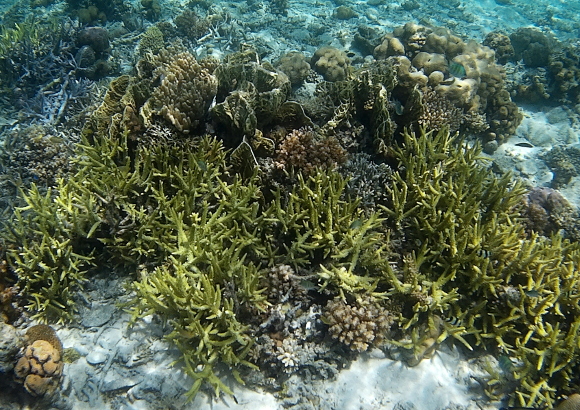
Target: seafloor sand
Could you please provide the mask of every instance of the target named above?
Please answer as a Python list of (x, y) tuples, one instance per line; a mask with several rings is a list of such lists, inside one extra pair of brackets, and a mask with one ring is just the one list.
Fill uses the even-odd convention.
[[(363, 355), (340, 373), (337, 380), (311, 381), (306, 382), (294, 375), (286, 382), (285, 391), (276, 398), (273, 394), (244, 387), (229, 379), (228, 383), (236, 397), (225, 396), (216, 401), (202, 391), (193, 402), (187, 403), (183, 395), (192, 384), (177, 366), (171, 368), (170, 363), (179, 358), (179, 353), (157, 338), (163, 333), (163, 326), (152, 319), (128, 329), (128, 314), (122, 314), (114, 307), (115, 299), (105, 297), (118, 284), (102, 280), (99, 285), (107, 286), (109, 290), (95, 288), (84, 296), (98, 299), (91, 302), (91, 308), (83, 311), (79, 329), (58, 329), (65, 347), (74, 347), (84, 357), (65, 367), (60, 406), (77, 409), (144, 409), (171, 408), (220, 410), (237, 409), (268, 410), (287, 408), (328, 410), (333, 409), (353, 410), (374, 409), (422, 410), (453, 409), (498, 409), (498, 403), (484, 403), (484, 397), (477, 380), (486, 376), (475, 363), (466, 360), (455, 350), (444, 347), (431, 358), (423, 360), (418, 366), (410, 368), (401, 362), (387, 359), (382, 351), (376, 349)], [(481, 360), (494, 360), (490, 357)]]

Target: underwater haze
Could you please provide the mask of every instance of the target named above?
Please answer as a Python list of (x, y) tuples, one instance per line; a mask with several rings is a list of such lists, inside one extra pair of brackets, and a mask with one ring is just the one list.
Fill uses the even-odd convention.
[(233, 2), (200, 0), (19, 0), (0, 4), (0, 409), (353, 409), (423, 410), (580, 409), (580, 26), (578, 2), (501, 0), (466, 1), (364, 0), (249, 0)]

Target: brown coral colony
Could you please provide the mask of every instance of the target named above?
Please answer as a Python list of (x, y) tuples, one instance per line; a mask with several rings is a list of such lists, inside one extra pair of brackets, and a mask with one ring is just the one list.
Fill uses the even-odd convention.
[(42, 396), (53, 393), (58, 386), (62, 373), (64, 364), (61, 359), (62, 351), (62, 345), (55, 331), (50, 327), (46, 325), (38, 325), (30, 327), (26, 334), (27, 344), (22, 355), (15, 365), (14, 371), (17, 381), (21, 382), (28, 393), (34, 396)]

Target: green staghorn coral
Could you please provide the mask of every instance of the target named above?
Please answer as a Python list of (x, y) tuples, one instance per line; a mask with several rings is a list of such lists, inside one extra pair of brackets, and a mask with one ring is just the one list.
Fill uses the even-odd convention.
[[(395, 131), (389, 97), (397, 82), (390, 62), (378, 62), (355, 73), (349, 80), (319, 85), (318, 94), (331, 108), (319, 132), (327, 136), (347, 127), (351, 119), (363, 124), (372, 142), (363, 148), (372, 149), (392, 165), (382, 197), (366, 209), (345, 192), (347, 181), (335, 170), (314, 169), (307, 175), (291, 169), (286, 177), (295, 184), (269, 192), (257, 175), (263, 159), (274, 152), (275, 142), (260, 131), (280, 121), (283, 106), (306, 121), (300, 105), (286, 101), (289, 85), (284, 77), (250, 53), (233, 58), (211, 72), (219, 79), (217, 105), (210, 109), (225, 129), (236, 129), (235, 139), (222, 142), (215, 137), (176, 133), (158, 122), (172, 123), (159, 114), (147, 123), (139, 115), (155, 90), (153, 68), (143, 64), (138, 77), (122, 76), (112, 82), (103, 104), (87, 122), (74, 156), (74, 175), (43, 195), (34, 187), (21, 193), (26, 205), (16, 210), (4, 233), (10, 260), (29, 299), (29, 308), (39, 320), (72, 320), (75, 312), (73, 295), (90, 275), (90, 269), (104, 258), (133, 272), (135, 298), (125, 306), (135, 320), (154, 313), (172, 326), (167, 338), (180, 349), (185, 370), (195, 381), (189, 394), (192, 399), (205, 382), (218, 393), (232, 393), (221, 381), (219, 369), (229, 368), (241, 383), (240, 370), (253, 366), (248, 359), (255, 332), (269, 309), (267, 272), (274, 266), (287, 263), (296, 269), (295, 280), (318, 278), (304, 302), (321, 305), (331, 300), (348, 312), (364, 302), (370, 312), (380, 311), (390, 326), (365, 329), (363, 342), (369, 344), (391, 338), (390, 343), (401, 347), (408, 364), (415, 364), (433, 352), (445, 339), (454, 339), (469, 348), (481, 347), (511, 357), (515, 363), (509, 371), (509, 387), (502, 376), (490, 374), (486, 390), (493, 397), (507, 389), (518, 405), (553, 404), (558, 394), (566, 394), (579, 387), (573, 376), (578, 366), (576, 336), (580, 326), (577, 269), (580, 248), (558, 236), (548, 238), (528, 233), (521, 221), (520, 204), (524, 189), (507, 176), (495, 177), (479, 154), (481, 149), (453, 136), (445, 129), (436, 133), (418, 128), (418, 134)], [(270, 112), (273, 106), (278, 115), (261, 117), (255, 113)], [(242, 162), (243, 176), (236, 172), (235, 161)], [(230, 154), (223, 146), (238, 147)], [(203, 126), (204, 115), (195, 119)]]
[[(511, 392), (512, 401), (522, 406), (541, 404), (553, 405), (558, 393), (569, 393), (578, 387), (572, 375), (578, 363), (576, 336), (580, 324), (577, 269), (580, 255), (580, 246), (556, 236), (549, 238), (526, 234), (519, 212), (519, 206), (524, 189), (517, 183), (510, 183), (509, 176), (495, 177), (480, 158), (478, 145), (471, 147), (449, 135), (447, 130), (434, 134), (423, 131), (418, 135), (406, 133), (404, 142), (391, 150), (391, 154), (400, 164), (390, 188), (391, 202), (382, 208), (393, 231), (393, 239), (401, 244), (399, 250), (403, 256), (394, 270), (384, 270), (392, 289), (389, 293), (390, 298), (400, 301), (401, 313), (398, 322), (404, 338), (395, 343), (412, 351), (414, 357), (418, 359), (436, 344), (451, 336), (470, 348), (476, 345), (514, 357), (520, 364), (510, 370), (510, 378), (516, 381), (515, 391)], [(504, 387), (497, 378), (490, 377), (488, 391), (492, 396)]]
[[(94, 213), (95, 203), (92, 198), (85, 195), (76, 195), (74, 183), (69, 183), (59, 180), (55, 192), (50, 188), (43, 196), (34, 183), (27, 193), (22, 193), (26, 206), (15, 209), (13, 219), (6, 224), (5, 240), (12, 245), (8, 249), (7, 256), (19, 279), (18, 283), (28, 297), (28, 309), (32, 314), (32, 318), (45, 322), (50, 320), (67, 321), (71, 320), (77, 310), (71, 296), (86, 282), (86, 274), (93, 264), (94, 258), (86, 247), (88, 242), (100, 224), (100, 220)], [(76, 241), (80, 236), (86, 241)]]
[(286, 248), (277, 262), (303, 266), (309, 264), (331, 265), (337, 269), (345, 267), (350, 271), (356, 269), (371, 270), (375, 247), (382, 249), (383, 236), (379, 231), (382, 220), (376, 212), (367, 217), (359, 207), (359, 199), (351, 200), (343, 196), (347, 181), (336, 172), (328, 170), (318, 170), (315, 174), (307, 177), (297, 173), (297, 183), (292, 191), (285, 194), (278, 190), (274, 193), (274, 198), (271, 205), (264, 213), (265, 221), (271, 226), (266, 231), (270, 230), (274, 248)]
[[(375, 233), (381, 222), (377, 214), (366, 219), (356, 202), (344, 198), (345, 180), (334, 171), (319, 171), (307, 178), (297, 175), (299, 183), (288, 198), (279, 190), (268, 203), (263, 197), (255, 175), (243, 179), (231, 171), (227, 163), (228, 154), (219, 141), (208, 136), (180, 142), (143, 138), (137, 144), (133, 141), (118, 114), (123, 108), (118, 103), (129, 82), (123, 77), (112, 84), (106, 99), (113, 121), (100, 120), (104, 108), (96, 111), (94, 120), (89, 121), (74, 157), (76, 173), (44, 197), (33, 190), (22, 195), (31, 205), (18, 211), (10, 226), (13, 234), (6, 237), (12, 248), (12, 260), (27, 291), (57, 283), (59, 289), (31, 295), (31, 308), (41, 320), (72, 320), (75, 310), (72, 291), (66, 291), (67, 283), (59, 278), (76, 277), (75, 287), (79, 288), (87, 276), (87, 268), (97, 260), (92, 251), (97, 249), (102, 257), (136, 271), (138, 277), (133, 286), (136, 297), (127, 307), (134, 319), (154, 312), (171, 324), (174, 331), (166, 337), (182, 351), (186, 372), (196, 381), (189, 395), (193, 396), (205, 381), (218, 392), (229, 392), (214, 370), (217, 363), (227, 364), (235, 375), (241, 365), (250, 365), (245, 357), (252, 344), (249, 318), (268, 306), (263, 287), (263, 269), (278, 262), (293, 260), (302, 265), (345, 266), (361, 275), (366, 273), (358, 267), (370, 264), (372, 251), (383, 236)], [(35, 262), (40, 248), (57, 252), (61, 259), (52, 258), (52, 269), (39, 276), (44, 266)], [(31, 220), (42, 225), (28, 241), (23, 239)], [(77, 266), (77, 259), (84, 263), (82, 271)], [(53, 238), (62, 239), (56, 247)]]

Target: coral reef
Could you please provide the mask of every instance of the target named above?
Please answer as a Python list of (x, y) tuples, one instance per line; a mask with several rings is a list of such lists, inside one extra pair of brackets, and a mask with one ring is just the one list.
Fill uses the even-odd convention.
[(430, 130), (437, 131), (448, 128), (452, 134), (460, 130), (463, 120), (463, 114), (462, 110), (454, 105), (449, 99), (444, 96), (440, 96), (433, 90), (427, 89), (423, 94), (423, 100), (422, 109), (417, 121), (418, 125)]
[(580, 408), (580, 395), (578, 394), (572, 394), (565, 400), (557, 406), (555, 410), (576, 410)]
[(141, 0), (140, 4), (143, 8), (146, 18), (151, 21), (155, 21), (158, 20), (161, 14), (161, 3), (157, 0)]
[(157, 54), (165, 45), (164, 40), (164, 36), (161, 30), (156, 26), (150, 26), (144, 33), (139, 43), (138, 48), (138, 53), (141, 57), (145, 57), (147, 53)]
[(341, 5), (335, 9), (333, 14), (335, 18), (339, 19), (340, 20), (347, 20), (352, 18), (357, 17), (357, 13), (351, 8), (347, 6)]
[(340, 169), (341, 174), (344, 175), (348, 182), (345, 191), (350, 197), (359, 197), (361, 207), (370, 211), (376, 208), (379, 203), (384, 203), (387, 199), (387, 188), (391, 178), (392, 170), (386, 163), (377, 163), (373, 161), (369, 154), (357, 153), (349, 156), (345, 164)]
[(22, 314), (22, 309), (18, 304), (20, 294), (18, 286), (15, 286), (16, 279), (13, 272), (9, 267), (5, 257), (5, 250), (0, 246), (0, 322), (10, 324), (18, 322)]
[[(400, 100), (405, 109), (403, 118), (405, 126), (415, 124), (419, 121), (428, 124), (424, 119), (417, 118), (417, 114), (425, 111), (418, 106), (424, 104), (423, 100), (428, 99), (431, 105), (436, 104), (448, 112), (447, 117), (457, 118), (460, 113), (471, 116), (475, 114), (481, 119), (485, 118), (488, 127), (467, 127), (471, 132), (478, 131), (485, 141), (496, 140), (500, 143), (514, 133), (523, 118), (517, 107), (512, 101), (504, 80), (505, 75), (495, 61), (494, 51), (473, 41), (465, 42), (445, 28), (429, 28), (409, 23), (384, 36), (382, 43), (375, 48), (374, 54), (377, 59), (386, 59), (392, 61), (397, 70), (397, 85), (391, 93)], [(456, 121), (463, 122), (460, 118), (453, 123), (446, 123), (454, 129), (459, 129)], [(444, 99), (436, 103), (431, 90)], [(423, 94), (424, 98), (418, 98), (416, 88)]]
[(270, 8), (273, 13), (278, 15), (285, 16), (287, 15), (289, 6), (289, 1), (287, 0), (270, 0)]
[(522, 62), (510, 76), (510, 83), (509, 88), (515, 99), (519, 101), (534, 102), (552, 101), (574, 107), (580, 102), (580, 47), (577, 42), (561, 43), (551, 35), (534, 28), (520, 28), (510, 35), (511, 42), (515, 50), (515, 59)]
[(117, 20), (122, 21), (129, 26), (131, 13), (130, 13), (132, 6), (123, 0), (114, 0), (110, 1), (106, 0), (68, 0), (66, 1), (70, 14), (76, 14), (81, 22), (85, 24), (93, 24), (97, 22), (102, 23), (107, 20)]
[(275, 69), (269, 63), (260, 63), (256, 50), (250, 49), (245, 51), (228, 56), (224, 62), (217, 67), (214, 73), (218, 80), (218, 88), (217, 103), (211, 111), (212, 116), (221, 128), (225, 128), (227, 137), (223, 139), (227, 145), (235, 147), (246, 141), (253, 150), (260, 146), (270, 154), (273, 154), (274, 142), (263, 137), (263, 129), (274, 122), (283, 125), (288, 119), (293, 120), (293, 104), (286, 101), (291, 89), (290, 79), (284, 73)]
[[(5, 238), (12, 246), (7, 248), (7, 257), (18, 278), (18, 284), (28, 299), (27, 309), (33, 314), (30, 316), (41, 321), (53, 320), (64, 321), (72, 319), (76, 311), (76, 306), (73, 297), (74, 292), (80, 288), (86, 279), (85, 275), (92, 263), (92, 256), (79, 254), (82, 243), (71, 244), (71, 235), (80, 233), (89, 238), (100, 223), (98, 217), (92, 213), (95, 206), (91, 198), (85, 197), (81, 199), (73, 192), (73, 187), (60, 180), (54, 190), (59, 193), (59, 198), (53, 199), (53, 189), (49, 188), (45, 195), (41, 194), (35, 184), (23, 195), (26, 206), (15, 210), (13, 218), (9, 223), (8, 232), (4, 232)], [(32, 216), (28, 211), (33, 210)]]
[(17, 329), (13, 326), (0, 319), (0, 380), (5, 381), (5, 387), (9, 385), (7, 378), (14, 370), (15, 359), (21, 346), (23, 345), (23, 340)]
[(3, 25), (0, 37), (0, 85), (7, 93), (10, 102), (23, 111), (39, 111), (38, 107), (33, 107), (33, 98), (42, 98), (41, 93), (47, 89), (55, 82), (60, 88), (64, 87), (65, 79), (72, 77), (76, 66), (74, 59), (74, 41), (75, 31), (70, 22), (52, 15), (38, 17), (29, 16), (24, 20), (13, 26)]
[(372, 145), (372, 150), (384, 154), (387, 146), (391, 145), (395, 132), (396, 125), (391, 118), (392, 104), (390, 100), (391, 92), (397, 83), (394, 69), (395, 65), (390, 61), (378, 61), (363, 67), (346, 81), (330, 82), (323, 82), (318, 84), (316, 90), (316, 98), (304, 107), (306, 112), (323, 120), (320, 132), (326, 135), (334, 135), (338, 137), (345, 133), (358, 135), (362, 133), (356, 129), (361, 126), (371, 137), (363, 145)]
[(77, 33), (76, 42), (78, 49), (75, 54), (75, 60), (77, 64), (76, 74), (82, 76), (95, 80), (103, 77), (111, 71), (112, 67), (110, 62), (108, 61), (109, 57), (108, 53), (110, 49), (109, 34), (105, 28), (99, 27), (88, 27)]
[[(17, 282), (33, 320), (70, 322), (76, 315), (75, 295), (91, 277), (93, 265), (111, 264), (132, 273), (131, 300), (124, 305), (134, 322), (153, 313), (170, 326), (165, 338), (181, 351), (180, 364), (193, 381), (189, 397), (210, 386), (216, 395), (233, 392), (221, 377), (229, 371), (240, 383), (259, 369), (279, 387), (290, 374), (334, 376), (343, 361), (376, 345), (414, 366), (447, 341), (506, 355), (515, 362), (507, 388), (491, 373), (485, 386), (490, 397), (508, 391), (512, 402), (521, 406), (550, 405), (579, 387), (572, 376), (579, 365), (575, 338), (580, 322), (577, 272), (580, 254), (573, 222), (576, 216), (557, 193), (545, 189), (528, 192), (508, 175), (496, 178), (480, 156), (480, 143), (468, 144), (456, 134), (469, 132), (496, 146), (512, 134), (522, 118), (506, 87), (503, 71), (494, 58), (511, 59), (509, 38), (495, 33), (483, 45), (463, 40), (446, 28), (431, 28), (411, 23), (397, 28), (374, 45), (377, 34), (360, 27), (358, 44), (379, 61), (349, 60), (345, 52), (327, 46), (317, 50), (309, 63), (298, 51), (282, 56), (276, 68), (260, 58), (263, 51), (246, 46), (218, 61), (214, 58), (198, 59), (182, 44), (164, 45), (179, 36), (200, 55), (213, 54), (205, 41), (210, 38), (237, 47), (220, 23), (232, 18), (212, 5), (193, 3), (171, 23), (160, 23), (139, 36), (127, 36), (111, 44), (113, 28), (79, 27), (75, 47), (75, 76), (100, 59), (140, 38), (136, 71), (112, 80), (100, 106), (93, 105), (71, 157), (55, 152), (62, 147), (50, 127), (16, 129), (29, 139), (8, 138), (2, 165), (22, 179), (20, 201), (2, 232), (9, 266), (17, 276)], [(29, 391), (38, 394), (62, 372), (61, 347), (44, 336), (30, 342), (16, 370)], [(85, 24), (123, 17), (124, 2), (68, 1)], [(574, 54), (570, 51), (560, 65), (548, 59), (563, 88), (575, 81)], [(573, 155), (554, 152), (548, 161), (566, 178), (573, 176)], [(34, 26), (27, 34), (16, 28), (3, 30), (4, 38), (24, 38), (38, 47)], [(2, 42), (6, 56), (21, 53), (19, 41)], [(155, 2), (142, 1), (144, 15), (156, 20)], [(284, 14), (288, 3), (281, 1), (270, 4)], [(35, 167), (35, 158), (59, 169)], [(404, 2), (402, 8), (417, 9), (417, 2)], [(526, 60), (518, 44), (513, 53)]]

